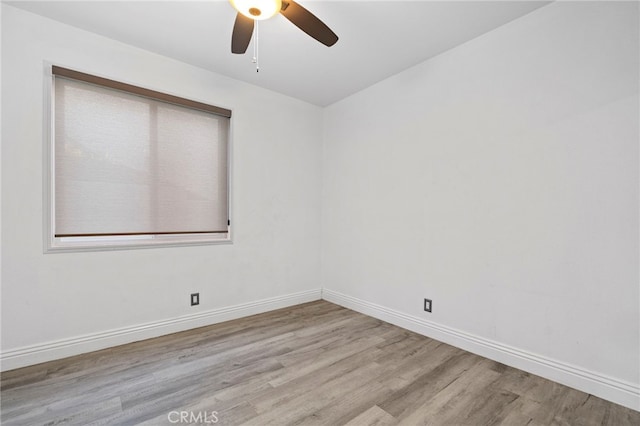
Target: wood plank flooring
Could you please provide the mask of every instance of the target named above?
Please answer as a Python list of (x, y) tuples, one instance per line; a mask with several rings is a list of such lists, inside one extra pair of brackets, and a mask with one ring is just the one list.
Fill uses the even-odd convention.
[(250, 317), (3, 373), (1, 377), (1, 419), (3, 425), (113, 425), (219, 424), (224, 425), (345, 425), (354, 426), (377, 425), (640, 425), (640, 413), (419, 335), (323, 301), (318, 301)]

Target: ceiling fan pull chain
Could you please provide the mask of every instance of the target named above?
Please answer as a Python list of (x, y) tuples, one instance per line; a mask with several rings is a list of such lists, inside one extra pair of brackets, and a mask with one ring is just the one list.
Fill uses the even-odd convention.
[(258, 51), (259, 35), (259, 31), (258, 29), (259, 25), (259, 21), (256, 20), (254, 30), (255, 34), (254, 53), (253, 59), (252, 62), (256, 64), (256, 72), (259, 72)]

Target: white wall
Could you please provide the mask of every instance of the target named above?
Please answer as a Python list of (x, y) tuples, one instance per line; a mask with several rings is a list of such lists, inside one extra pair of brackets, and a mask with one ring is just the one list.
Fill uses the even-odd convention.
[[(638, 137), (638, 3), (571, 2), (551, 4), (326, 108), (322, 171), (322, 282), (326, 297), (333, 290), (335, 299), (384, 317), (423, 324), (437, 336), (456, 341), (457, 331), (469, 347), (500, 358), (500, 350), (556, 366), (610, 384), (623, 394), (617, 401), (640, 409), (638, 397), (640, 341), (638, 250)], [(433, 299), (433, 314), (423, 312), (424, 297)], [(517, 364), (517, 357), (504, 355), (503, 360)]]
[[(209, 311), (304, 292), (303, 299), (314, 289), (319, 299), (320, 175), (322, 113), (320, 108), (52, 21), (2, 4), (2, 348), (5, 355), (3, 369), (50, 358), (200, 324), (193, 320), (149, 332), (147, 325)], [(78, 253), (43, 254), (43, 91), (45, 61), (232, 109), (233, 113), (233, 244), (225, 245)], [(189, 307), (189, 293), (199, 291), (201, 300), (199, 307)], [(117, 340), (109, 340), (112, 330), (121, 331)], [(275, 307), (269, 303), (255, 307), (253, 311)], [(101, 335), (100, 341), (86, 342), (94, 335)], [(66, 351), (54, 350), (58, 344), (66, 347)], [(302, 299), (294, 297), (287, 302), (296, 303)]]

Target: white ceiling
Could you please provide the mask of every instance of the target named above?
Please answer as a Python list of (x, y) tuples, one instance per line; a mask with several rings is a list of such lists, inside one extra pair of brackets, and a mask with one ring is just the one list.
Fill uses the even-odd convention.
[(230, 39), (236, 12), (226, 0), (200, 1), (6, 1), (11, 5), (135, 46), (318, 105), (326, 106), (394, 74), (489, 31), (549, 3), (541, 1), (320, 1), (301, 0), (297, 1), (332, 28), (340, 38), (337, 44), (329, 48), (313, 40), (280, 15), (259, 24), (259, 74), (252, 62), (254, 38), (245, 55), (230, 54)]

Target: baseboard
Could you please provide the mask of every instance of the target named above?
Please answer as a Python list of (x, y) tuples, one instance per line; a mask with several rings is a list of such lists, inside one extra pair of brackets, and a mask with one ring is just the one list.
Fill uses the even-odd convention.
[(0, 370), (5, 371), (80, 354), (173, 333), (244, 317), (286, 307), (321, 299), (321, 289), (310, 290), (211, 310), (155, 322), (148, 323), (65, 339), (4, 351), (0, 355)]
[(4, 351), (0, 355), (0, 370), (5, 371), (115, 346), (244, 317), (316, 300), (322, 299), (452, 345), (468, 351), (591, 394), (635, 410), (640, 410), (640, 386), (503, 344), (429, 321), (325, 288), (312, 290), (260, 300), (155, 322), (128, 327)]
[(482, 356), (565, 385), (585, 392), (632, 409), (640, 411), (640, 385), (607, 376), (523, 350), (448, 327), (363, 300), (324, 288), (322, 292), (322, 298), (328, 301), (443, 342)]

